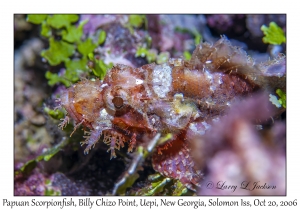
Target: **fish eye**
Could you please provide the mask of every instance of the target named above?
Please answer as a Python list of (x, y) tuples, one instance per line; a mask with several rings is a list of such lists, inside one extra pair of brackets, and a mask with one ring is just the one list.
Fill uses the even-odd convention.
[(112, 103), (114, 104), (115, 108), (119, 109), (123, 107), (124, 103), (123, 99), (121, 97), (117, 96), (113, 98)]

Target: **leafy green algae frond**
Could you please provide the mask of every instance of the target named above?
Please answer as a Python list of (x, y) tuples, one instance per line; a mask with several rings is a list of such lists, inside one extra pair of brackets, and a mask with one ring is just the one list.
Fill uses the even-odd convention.
[[(83, 27), (89, 20), (80, 21), (76, 27), (75, 23), (79, 21), (79, 16), (74, 14), (66, 15), (27, 15), (27, 21), (36, 24), (41, 24), (41, 35), (49, 39), (49, 48), (42, 51), (41, 56), (45, 58), (51, 66), (57, 66), (64, 63), (65, 69), (64, 73), (56, 73), (49, 71), (46, 72), (45, 76), (48, 80), (48, 84), (51, 86), (60, 83), (68, 87), (73, 83), (78, 81), (83, 73), (87, 76), (91, 72), (102, 80), (106, 73), (107, 69), (112, 67), (112, 64), (106, 65), (103, 61), (90, 56), (98, 46), (103, 44), (106, 39), (106, 33), (103, 29), (95, 38), (89, 37), (84, 38), (83, 33)], [(90, 69), (93, 71), (89, 71), (89, 62), (93, 62), (95, 65)], [(57, 37), (61, 37), (60, 41)]]
[(263, 38), (263, 42), (267, 44), (279, 45), (286, 42), (286, 38), (283, 31), (275, 22), (271, 22), (269, 25), (269, 27), (265, 26), (266, 25), (261, 26), (261, 30), (262, 30), (265, 36)]

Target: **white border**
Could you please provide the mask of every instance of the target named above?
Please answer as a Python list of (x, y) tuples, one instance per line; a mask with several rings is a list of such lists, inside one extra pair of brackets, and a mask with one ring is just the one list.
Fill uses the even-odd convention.
[[(299, 131), (299, 111), (300, 107), (299, 100), (299, 87), (300, 69), (298, 64), (299, 58), (299, 23), (298, 6), (289, 1), (269, 0), (256, 0), (246, 1), (236, 0), (226, 1), (222, 0), (200, 1), (164, 1), (160, 0), (144, 1), (117, 1), (113, 0), (105, 1), (60, 1), (55, 0), (47, 1), (28, 0), (24, 1), (1, 1), (0, 6), (1, 10), (0, 15), (1, 33), (0, 31), (1, 55), (1, 81), (0, 85), (1, 95), (1, 138), (0, 168), (1, 173), (0, 184), (0, 206), (3, 205), (3, 198), (14, 200), (25, 200), (34, 198), (32, 197), (13, 197), (13, 108), (13, 37), (13, 14), (18, 13), (93, 13), (190, 13), (211, 13), (215, 14), (222, 13), (238, 13), (242, 14), (249, 13), (287, 13), (287, 67), (288, 71), (287, 76), (287, 104), (288, 108), (287, 115), (287, 176), (287, 197), (265, 197), (266, 200), (293, 200), (298, 197), (300, 184), (299, 183), (299, 158), (300, 144)], [(239, 200), (244, 197), (220, 197), (224, 200)], [(177, 200), (180, 198), (172, 197), (168, 197), (168, 200)], [(247, 200), (253, 200), (258, 197), (246, 197)], [(42, 197), (37, 199), (45, 200), (50, 198)], [(200, 199), (208, 200), (211, 197), (204, 197)], [(86, 209), (86, 207), (79, 207), (75, 209)], [(32, 207), (26, 207), (23, 209), (32, 209)], [(151, 200), (155, 198), (145, 198)], [(112, 199), (119, 199), (110, 197)]]

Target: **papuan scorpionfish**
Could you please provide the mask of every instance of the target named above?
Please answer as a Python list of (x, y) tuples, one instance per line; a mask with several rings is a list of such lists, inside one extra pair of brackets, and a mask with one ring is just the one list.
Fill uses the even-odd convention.
[(179, 180), (188, 188), (194, 190), (201, 185), (201, 181), (203, 177), (201, 170), (195, 168), (190, 152), (189, 137), (196, 133), (202, 135), (210, 128), (212, 123), (218, 120), (235, 101), (241, 100), (260, 90), (266, 90), (273, 93), (276, 88), (285, 89), (285, 56), (279, 55), (276, 59), (257, 64), (241, 49), (232, 45), (226, 37), (222, 36), (215, 44), (203, 43), (197, 46), (189, 62), (179, 58), (170, 60), (162, 65), (150, 64), (137, 68), (117, 64), (108, 72), (103, 81), (98, 80), (92, 81), (85, 79), (73, 85), (61, 95), (60, 104), (67, 112), (67, 116), (59, 126), (63, 129), (71, 117), (76, 123), (75, 130), (81, 125), (86, 129), (90, 130), (89, 134), (81, 144), (86, 145), (84, 153), (88, 153), (99, 140), (102, 135), (103, 140), (108, 146), (112, 158), (116, 157), (116, 151), (128, 144), (128, 152), (132, 152), (138, 146), (151, 139), (157, 133), (165, 134), (172, 133), (172, 139), (157, 146), (155, 151), (152, 155), (152, 164), (154, 169), (162, 175)]

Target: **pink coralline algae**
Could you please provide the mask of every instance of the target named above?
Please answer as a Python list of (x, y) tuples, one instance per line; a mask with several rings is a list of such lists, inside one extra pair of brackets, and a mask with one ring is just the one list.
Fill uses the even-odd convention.
[[(268, 100), (266, 95), (255, 95), (254, 97), (233, 105), (228, 114), (212, 124), (212, 128), (208, 132), (203, 135), (198, 135), (193, 141), (193, 149), (192, 153), (197, 167), (202, 169), (205, 168), (205, 177), (201, 188), (198, 189), (198, 195), (285, 195), (286, 191), (285, 180), (286, 167), (285, 148), (285, 126), (277, 122), (273, 129), (268, 129), (268, 124), (272, 123), (272, 116), (274, 116), (274, 108)], [(190, 133), (195, 136), (196, 133)], [(261, 124), (255, 126), (256, 123)], [(265, 125), (266, 129), (262, 129)]]
[(22, 196), (29, 195), (33, 196), (44, 195), (46, 187), (45, 186), (45, 182), (46, 178), (45, 177), (42, 173), (38, 172), (38, 170), (34, 170), (30, 176), (28, 177), (25, 176), (21, 174), (15, 176), (14, 193), (15, 196)]

